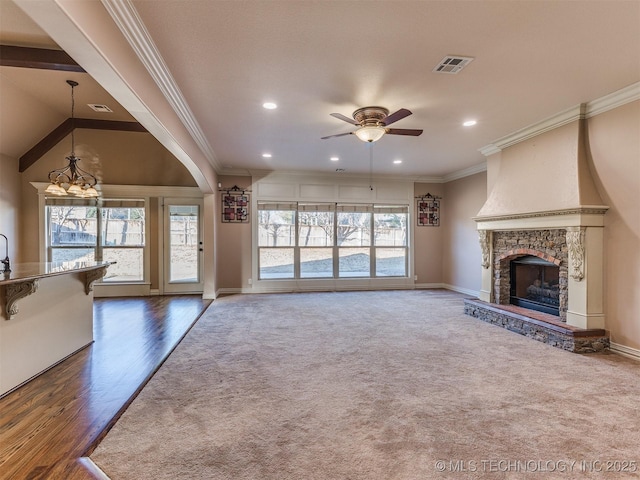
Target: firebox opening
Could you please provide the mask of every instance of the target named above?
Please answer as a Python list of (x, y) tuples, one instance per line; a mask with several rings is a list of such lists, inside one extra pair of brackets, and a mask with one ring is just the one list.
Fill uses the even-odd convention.
[(510, 303), (519, 306), (559, 316), (560, 295), (559, 282), (559, 267), (538, 257), (530, 255), (516, 258), (510, 262)]

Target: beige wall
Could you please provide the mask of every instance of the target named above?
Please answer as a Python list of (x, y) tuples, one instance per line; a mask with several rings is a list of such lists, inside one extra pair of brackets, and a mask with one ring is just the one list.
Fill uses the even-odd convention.
[[(424, 226), (417, 226), (416, 211), (410, 221), (414, 232), (414, 273), (417, 277), (416, 284), (420, 285), (439, 284), (443, 283), (443, 261), (441, 253), (443, 246), (443, 233), (444, 229), (442, 225), (438, 227)], [(429, 193), (434, 196), (443, 197), (444, 184), (424, 183), (414, 183), (414, 196), (420, 196)]]
[[(17, 263), (21, 253), (19, 231), (19, 213), (21, 201), (20, 192), (21, 189), (20, 178), (18, 171), (18, 159), (3, 155), (0, 155), (0, 232), (7, 237), (9, 245), (9, 256), (12, 263)], [(5, 247), (4, 238), (0, 238), (0, 257), (4, 259), (5, 253)]]
[(611, 207), (605, 216), (605, 305), (606, 327), (610, 332), (612, 342), (636, 349), (640, 348), (640, 101), (636, 101), (594, 117), (588, 120), (588, 143), (590, 150), (589, 157), (596, 185), (605, 204)]
[(487, 198), (487, 175), (485, 171), (471, 176), (449, 182), (444, 185), (444, 194), (441, 223), (443, 228), (443, 248), (441, 253), (443, 264), (443, 283), (456, 289), (476, 293), (480, 290), (481, 282), (481, 254), (475, 220), (471, 219), (475, 217)]
[[(216, 250), (217, 261), (216, 280), (217, 289), (225, 291), (251, 288), (248, 281), (252, 274), (252, 233), (251, 226), (257, 213), (250, 210), (250, 222), (241, 224), (221, 223), (222, 216), (220, 212), (216, 212), (217, 245)], [(251, 177), (243, 176), (219, 176), (218, 180), (224, 189), (236, 186), (240, 188), (251, 188)], [(218, 193), (218, 210), (222, 209)]]

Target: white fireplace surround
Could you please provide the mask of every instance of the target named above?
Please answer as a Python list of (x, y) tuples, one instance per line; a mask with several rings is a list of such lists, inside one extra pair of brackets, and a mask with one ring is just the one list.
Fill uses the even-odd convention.
[(569, 274), (567, 291), (568, 303), (566, 323), (584, 329), (605, 328), (603, 297), (603, 237), (604, 215), (609, 207), (603, 206), (583, 206), (575, 209), (491, 217), (485, 216), (476, 218), (482, 255), (482, 280), (479, 299), (493, 304), (495, 296), (494, 287), (493, 231), (511, 231), (557, 229), (566, 229), (568, 253), (568, 270)]

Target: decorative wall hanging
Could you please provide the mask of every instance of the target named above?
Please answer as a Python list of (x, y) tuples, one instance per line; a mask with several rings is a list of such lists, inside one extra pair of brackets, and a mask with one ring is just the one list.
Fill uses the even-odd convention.
[(250, 196), (247, 190), (245, 190), (235, 185), (231, 188), (219, 190), (222, 191), (222, 223), (249, 223), (249, 200)]
[(441, 197), (431, 195), (429, 192), (427, 194), (416, 197), (417, 201), (417, 226), (440, 226), (440, 201)]

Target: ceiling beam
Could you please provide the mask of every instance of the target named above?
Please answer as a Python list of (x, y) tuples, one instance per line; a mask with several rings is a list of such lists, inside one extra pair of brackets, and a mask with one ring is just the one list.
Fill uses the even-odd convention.
[(77, 118), (68, 118), (46, 136), (19, 159), (19, 172), (23, 172), (32, 165), (51, 149), (77, 128), (86, 129), (138, 132), (148, 132), (145, 128), (137, 122), (114, 121)]
[(86, 71), (65, 52), (61, 50), (57, 50), (7, 45), (0, 45), (0, 66), (44, 69), (74, 72), (84, 72)]

